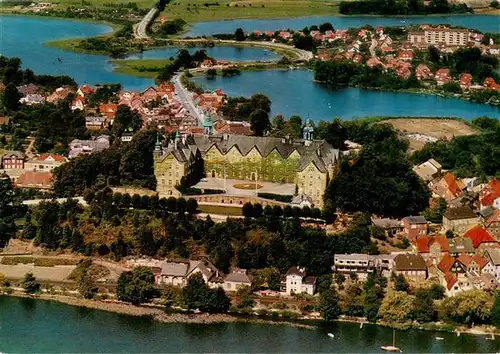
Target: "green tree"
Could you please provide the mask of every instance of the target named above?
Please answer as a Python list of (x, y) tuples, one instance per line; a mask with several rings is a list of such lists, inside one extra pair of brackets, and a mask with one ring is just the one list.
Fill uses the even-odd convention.
[(339, 287), (343, 286), (343, 282), (344, 283), (346, 279), (344, 274), (340, 273), (336, 273), (335, 276), (335, 281)]
[(329, 291), (324, 291), (320, 296), (319, 305), (321, 314), (324, 320), (325, 321), (329, 322), (338, 318), (341, 313), (341, 307), (340, 309), (339, 299), (338, 295), (334, 289), (330, 289)]
[(250, 287), (246, 286), (241, 286), (237, 291), (236, 295), (238, 299), (238, 305), (237, 303), (238, 308), (245, 309), (251, 309), (255, 306), (255, 302), (252, 298), (253, 293)]
[(384, 298), (379, 309), (378, 314), (381, 319), (390, 326), (394, 328), (409, 328), (411, 325), (411, 315), (413, 308), (413, 304), (414, 298), (405, 292), (396, 291), (394, 292), (389, 292)]
[(0, 248), (3, 248), (10, 238), (14, 236), (16, 229), (14, 222), (14, 216), (15, 210), (12, 204), (14, 202), (15, 192), (9, 177), (4, 174), (0, 174), (0, 242)]
[(424, 323), (432, 321), (434, 317), (434, 303), (431, 294), (428, 290), (420, 289), (415, 293), (415, 300), (413, 304), (412, 317), (415, 320), (420, 323)]
[(455, 296), (444, 299), (442, 306), (446, 317), (450, 320), (456, 323), (471, 325), (473, 323), (477, 324), (486, 322), (490, 314), (490, 298), (488, 294), (480, 290), (469, 291), (460, 293)]
[(157, 293), (154, 284), (154, 275), (150, 268), (140, 266), (135, 268), (131, 272), (128, 271), (121, 273), (117, 283), (117, 298), (121, 301), (129, 302), (135, 305), (150, 301)]
[(497, 291), (494, 298), (494, 303), (490, 313), (490, 323), (498, 328), (500, 328), (500, 293)]
[(78, 280), (78, 290), (81, 296), (86, 299), (91, 299), (94, 297), (98, 290), (95, 284), (95, 282), (91, 274), (89, 274), (88, 269), (87, 269), (82, 272), (82, 273)]
[(403, 275), (396, 275), (394, 278), (394, 287), (395, 291), (409, 293), (410, 291), (409, 285), (406, 279)]
[(429, 290), (428, 289), (430, 297), (434, 300), (438, 300), (443, 299), (445, 294), (445, 290), (443, 286), (441, 284), (437, 284), (436, 283), (432, 284)]
[(206, 77), (209, 79), (213, 79), (217, 76), (217, 72), (216, 69), (211, 68), (206, 71)]
[(129, 106), (125, 105), (119, 105), (117, 110), (115, 116), (113, 123), (113, 130), (117, 136), (121, 136), (124, 132), (129, 131), (134, 132), (140, 129), (142, 125), (142, 120), (140, 116), (137, 112), (132, 110)]
[(245, 34), (242, 28), (237, 28), (235, 31), (235, 37), (236, 41), (244, 41), (246, 38)]
[(264, 111), (267, 113), (269, 113), (271, 109), (271, 101), (266, 95), (259, 93), (255, 94), (253, 94), (250, 99), (250, 103), (254, 110), (258, 110), (259, 109)]
[(202, 276), (199, 272), (190, 277), (189, 278), (186, 285), (182, 290), (182, 300), (185, 305), (188, 309), (200, 309), (204, 307), (206, 300), (206, 295), (209, 289)]
[(27, 294), (35, 294), (40, 292), (41, 285), (36, 280), (36, 279), (31, 272), (25, 274), (22, 284), (22, 286), (24, 290)]
[(2, 106), (8, 110), (16, 111), (19, 108), (20, 104), (19, 100), (22, 98), (22, 94), (18, 92), (17, 88), (16, 87), (13, 83), (10, 83), (6, 85), (5, 90), (2, 95)]
[(362, 293), (363, 292), (360, 286), (356, 284), (352, 284), (347, 287), (344, 296), (344, 300), (343, 302), (345, 310), (345, 314), (349, 316), (356, 316), (358, 317), (363, 316), (364, 312), (363, 300)]
[(268, 129), (270, 125), (268, 114), (267, 112), (261, 109), (257, 109), (251, 113), (250, 118), (251, 128), (255, 136), (263, 136), (264, 134)]
[(332, 275), (330, 274), (323, 274), (317, 278), (317, 290), (320, 294), (331, 289), (332, 283)]

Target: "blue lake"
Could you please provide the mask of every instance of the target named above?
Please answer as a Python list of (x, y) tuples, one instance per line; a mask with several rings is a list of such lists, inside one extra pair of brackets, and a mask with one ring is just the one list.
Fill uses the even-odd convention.
[[(208, 56), (221, 60), (244, 62), (245, 61), (266, 61), (280, 59), (279, 55), (272, 51), (259, 48), (247, 48), (237, 47), (221, 46), (219, 47), (204, 47), (186, 48), (192, 53), (198, 50), (202, 49), (206, 51)], [(179, 48), (162, 48), (147, 51), (129, 56), (128, 59), (164, 59), (176, 56)]]
[[(250, 95), (257, 92), (263, 92), (273, 100), (273, 114), (281, 113), (286, 116), (296, 114), (316, 120), (327, 119), (338, 116), (347, 119), (358, 117), (378, 115), (437, 116), (456, 116), (470, 119), (478, 116), (485, 115), (499, 118), (500, 108), (491, 106), (474, 104), (461, 100), (430, 96), (351, 89), (334, 90), (312, 82), (312, 72), (296, 70), (292, 71), (247, 72), (232, 78), (218, 78), (208, 81), (204, 78), (196, 78), (208, 89), (222, 88), (229, 95)], [(39, 73), (72, 76), (79, 84), (118, 83), (131, 90), (141, 90), (152, 84), (154, 80), (114, 73), (107, 56), (75, 53), (44, 46), (44, 42), (59, 39), (99, 35), (111, 31), (110, 27), (82, 22), (41, 18), (35, 18), (0, 16), (0, 51), (1, 55), (21, 57), (24, 67), (28, 67)], [(227, 47), (207, 48), (208, 54), (218, 59), (252, 60), (269, 59), (276, 55), (259, 49), (242, 49)], [(176, 53), (175, 47), (149, 51), (142, 54), (144, 58), (167, 58)], [(221, 30), (219, 23), (212, 24)], [(465, 17), (478, 19), (482, 17)], [(489, 19), (494, 17), (482, 16)]]
[[(367, 324), (362, 330), (356, 323), (337, 323), (309, 329), (267, 324), (229, 323), (202, 325), (176, 323), (172, 324), (157, 323), (145, 317), (132, 317), (84, 308), (73, 307), (49, 301), (14, 298), (0, 296), (0, 351), (8, 353), (190, 353), (381, 353), (380, 346), (392, 343), (392, 331), (387, 328)], [(498, 352), (500, 348), (500, 340), (489, 341), (483, 336), (462, 335), (458, 338), (455, 334), (409, 330), (396, 333), (397, 344), (405, 353), (449, 353), (453, 352), (486, 353)], [(334, 333), (334, 340), (327, 336), (329, 332)], [(437, 341), (435, 336), (441, 336), (445, 340)]]
[(296, 114), (302, 117), (309, 117), (314, 121), (331, 119), (336, 116), (346, 119), (369, 116), (453, 116), (471, 119), (483, 115), (500, 118), (500, 107), (471, 103), (467, 101), (430, 95), (425, 95), (366, 90), (354, 88), (346, 88), (334, 90), (330, 88), (312, 81), (313, 75), (311, 71), (299, 70), (273, 70), (263, 71), (244, 72), (240, 75), (232, 77), (218, 77), (214, 79), (207, 79), (203, 77), (193, 78), (205, 88), (210, 89), (220, 88), (230, 96), (248, 96), (254, 93), (260, 92), (269, 96), (272, 102), (272, 115), (281, 114), (287, 117)]
[(191, 25), (190, 29), (184, 36), (195, 36), (210, 35), (218, 33), (232, 33), (238, 28), (242, 28), (247, 31), (259, 30), (262, 31), (273, 31), (281, 29), (301, 29), (306, 26), (317, 25), (326, 22), (330, 22), (337, 29), (345, 29), (353, 27), (360, 27), (367, 24), (374, 26), (403, 26), (413, 24), (448, 24), (456, 26), (461, 26), (475, 29), (485, 32), (500, 32), (500, 16), (484, 15), (455, 15), (453, 16), (416, 16), (394, 17), (362, 16), (337, 16), (309, 17), (285, 19), (272, 19), (260, 20), (254, 19), (232, 20), (208, 22), (201, 22)]

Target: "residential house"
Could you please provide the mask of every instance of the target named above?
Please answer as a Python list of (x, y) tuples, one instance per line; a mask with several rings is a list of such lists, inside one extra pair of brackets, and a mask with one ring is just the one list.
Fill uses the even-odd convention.
[(469, 90), (470, 87), (472, 82), (472, 75), (469, 73), (462, 73), (459, 79), (459, 84), (463, 91), (464, 90)]
[(101, 130), (108, 127), (107, 122), (107, 118), (105, 117), (86, 117), (85, 120), (85, 124), (87, 129), (89, 130), (96, 131)]
[(463, 237), (471, 239), (474, 248), (477, 249), (498, 248), (499, 245), (497, 240), (483, 228), (480, 226), (475, 226), (464, 233)]
[(427, 265), (423, 257), (418, 254), (405, 253), (396, 255), (394, 259), (394, 266), (393, 270), (396, 275), (402, 275), (409, 279), (417, 281), (422, 281), (426, 279), (428, 274), (427, 269)]
[(361, 281), (367, 278), (368, 274), (376, 270), (381, 271), (383, 275), (389, 277), (394, 266), (394, 255), (380, 254), (382, 255), (354, 254), (335, 254), (332, 269), (333, 271), (348, 275), (351, 273), (355, 273)]
[(403, 233), (410, 242), (414, 241), (420, 237), (426, 236), (428, 231), (428, 223), (424, 216), (409, 216), (402, 219), (403, 229)]
[(480, 192), (479, 198), (480, 204), (480, 210), (491, 206), (496, 209), (500, 209), (500, 180), (493, 178), (488, 183)]
[(413, 52), (411, 51), (399, 51), (396, 57), (397, 59), (407, 61), (412, 61), (413, 59)]
[(54, 103), (54, 104), (59, 102), (65, 99), (71, 92), (68, 88), (60, 87), (47, 97), (47, 102)]
[(500, 238), (500, 210), (496, 209), (492, 215), (484, 222), (484, 226), (487, 231), (496, 238)]
[(228, 134), (243, 135), (248, 136), (252, 135), (251, 126), (248, 122), (242, 121), (236, 121), (222, 120), (215, 123), (214, 127), (217, 133), (222, 134)]
[(457, 295), (459, 293), (466, 291), (473, 290), (474, 288), (469, 279), (465, 274), (456, 274), (451, 272), (447, 272), (442, 278), (442, 284), (445, 288), (445, 295), (449, 297)]
[(288, 295), (303, 293), (306, 293), (310, 295), (313, 295), (316, 289), (316, 277), (312, 276), (307, 276), (305, 268), (296, 266), (296, 267), (290, 267), (285, 275), (285, 293)]
[(357, 54), (353, 56), (352, 61), (357, 64), (358, 64), (362, 63), (363, 57), (359, 54)]
[(493, 55), (500, 56), (500, 45), (490, 45), (488, 49), (488, 53), (491, 55)]
[(413, 171), (423, 180), (428, 183), (441, 176), (442, 166), (434, 159), (429, 159), (421, 164), (413, 167)]
[(493, 90), (500, 90), (500, 85), (496, 83), (494, 79), (490, 77), (487, 77), (483, 82), (483, 86), (488, 89)]
[(26, 171), (18, 178), (16, 182), (16, 186), (20, 188), (29, 188), (43, 190), (48, 190), (52, 189), (53, 176), (51, 172), (47, 171), (41, 172)]
[(416, 77), (419, 81), (422, 80), (427, 80), (433, 78), (433, 76), (432, 72), (429, 67), (423, 64), (419, 64), (416, 69), (415, 71)]
[(40, 88), (36, 85), (32, 83), (29, 84), (20, 86), (17, 87), (18, 92), (22, 94), (24, 97), (28, 95), (29, 94), (34, 94), (38, 93), (39, 89)]
[(438, 269), (441, 273), (443, 275), (450, 273), (457, 274), (465, 274), (467, 271), (467, 267), (455, 257), (450, 254), (444, 254), (446, 255), (442, 256), (438, 265)]
[(81, 96), (77, 96), (76, 98), (72, 100), (71, 105), (71, 107), (70, 107), (72, 111), (79, 110), (83, 111), (84, 110), (86, 105), (87, 105), (87, 100), (85, 97)]
[(437, 85), (443, 85), (446, 83), (450, 82), (452, 79), (448, 68), (440, 68), (442, 69), (438, 69), (435, 74), (435, 78)]
[(38, 172), (37, 171), (45, 172), (43, 171), (51, 171), (55, 168), (60, 166), (68, 161), (66, 157), (57, 154), (51, 153), (45, 153), (33, 158), (30, 160), (26, 161), (24, 168), (27, 170)]
[(77, 94), (82, 97), (86, 97), (94, 93), (94, 91), (89, 85), (85, 84), (84, 85), (80, 87), (77, 91)]
[(383, 218), (379, 218), (373, 217), (371, 219), (373, 225), (376, 227), (383, 229), (384, 232), (386, 236), (392, 236), (401, 233), (404, 229), (403, 225), (401, 221), (396, 219)]
[(237, 291), (238, 289), (246, 286), (251, 287), (252, 283), (252, 276), (248, 274), (246, 269), (239, 269), (234, 269), (234, 270), (224, 278), (223, 288), (227, 291)]
[(384, 64), (377, 58), (375, 58), (371, 57), (373, 58), (368, 59), (366, 63), (367, 66), (370, 67), (382, 66), (383, 68)]
[(456, 238), (448, 238), (446, 239), (448, 244), (448, 251), (450, 255), (454, 257), (458, 257), (461, 254), (465, 254), (472, 255), (476, 252), (475, 251), (472, 241), (470, 238), (458, 237), (454, 237)]
[(436, 259), (440, 259), (444, 254), (449, 252), (448, 239), (444, 236), (423, 236), (418, 238), (413, 242), (413, 247), (417, 253), (418, 253), (426, 260), (430, 258)]
[(204, 280), (208, 285), (210, 287), (215, 288), (222, 286), (223, 282), (222, 278), (223, 274), (210, 262), (206, 259), (200, 260), (178, 260), (174, 259), (170, 260), (168, 259), (161, 263), (161, 272), (155, 277), (156, 284), (160, 285), (165, 284), (183, 287), (186, 285), (188, 278), (195, 274), (201, 273)]
[(76, 139), (70, 142), (69, 147), (69, 157), (74, 158), (82, 154), (84, 155), (93, 153), (101, 151), (110, 147), (109, 137), (105, 135), (102, 135), (92, 140), (82, 140)]
[(28, 105), (29, 106), (39, 104), (44, 104), (45, 102), (45, 97), (40, 94), (36, 93), (34, 94), (28, 94), (20, 99), (19, 102), (22, 104)]
[(5, 169), (24, 169), (25, 154), (19, 151), (6, 151), (2, 157), (2, 168)]
[(489, 272), (494, 275), (497, 280), (500, 281), (500, 249), (498, 248), (489, 248), (491, 249), (486, 249), (483, 254), (483, 257), (488, 261), (491, 266)]
[(482, 272), (484, 267), (488, 265), (489, 261), (477, 254), (473, 256), (470, 256), (465, 254), (461, 254), (457, 259), (457, 261), (461, 263), (466, 267), (466, 271), (467, 273), (471, 273), (475, 275), (480, 275)]
[(109, 120), (113, 120), (117, 111), (118, 107), (118, 105), (113, 103), (109, 103), (105, 104), (101, 104), (99, 107), (99, 110), (102, 115), (106, 116)]
[(462, 207), (448, 208), (443, 216), (442, 230), (445, 232), (449, 230), (460, 234), (464, 233), (469, 229), (477, 225), (480, 221), (480, 217), (475, 213), (467, 206), (460, 206)]
[(442, 197), (448, 202), (458, 197), (462, 192), (462, 187), (457, 180), (453, 174), (448, 172), (438, 182), (434, 183), (430, 186), (432, 192), (435, 197)]

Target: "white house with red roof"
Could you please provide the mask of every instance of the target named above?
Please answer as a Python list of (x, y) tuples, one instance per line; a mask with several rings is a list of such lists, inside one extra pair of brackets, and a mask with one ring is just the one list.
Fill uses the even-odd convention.
[(400, 60), (408, 61), (412, 61), (413, 59), (413, 52), (411, 51), (399, 51), (396, 58)]
[(460, 87), (464, 90), (469, 90), (470, 87), (472, 82), (472, 75), (469, 73), (462, 73), (459, 79), (459, 83)]
[(419, 64), (416, 69), (415, 72), (416, 78), (419, 80), (427, 80), (433, 78), (433, 76), (432, 72), (428, 66), (423, 64)]
[(437, 85), (443, 85), (451, 81), (451, 78), (450, 73), (448, 68), (440, 68), (442, 69), (438, 69), (435, 74), (435, 78)]
[(94, 93), (94, 91), (89, 85), (85, 84), (84, 85), (80, 87), (77, 91), (77, 94), (82, 97), (85, 97)]
[(83, 96), (77, 96), (76, 98), (72, 100), (70, 108), (72, 111), (79, 110), (83, 111), (88, 103), (86, 98)]
[(51, 171), (55, 168), (60, 166), (68, 161), (68, 159), (62, 155), (51, 153), (45, 153), (31, 159), (25, 162), (24, 169), (37, 172), (42, 171)]

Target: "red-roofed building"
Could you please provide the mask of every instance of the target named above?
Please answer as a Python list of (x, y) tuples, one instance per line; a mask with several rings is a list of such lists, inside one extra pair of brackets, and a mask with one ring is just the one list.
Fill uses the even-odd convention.
[(465, 232), (464, 237), (469, 238), (472, 240), (473, 245), (475, 249), (496, 248), (498, 247), (498, 241), (490, 234), (483, 228), (479, 226), (476, 226)]
[(409, 61), (413, 60), (413, 52), (411, 51), (399, 51), (397, 55), (397, 59), (402, 60)]
[(329, 58), (329, 54), (327, 53), (319, 53), (321, 54), (317, 54), (316, 56), (319, 60), (323, 61), (327, 61)]
[(469, 280), (465, 275), (461, 274), (454, 274), (448, 271), (442, 278), (442, 284), (445, 288), (446, 292), (445, 292), (447, 296), (454, 296), (461, 292), (468, 291), (474, 289), (474, 288)]
[(483, 209), (488, 207), (492, 207), (496, 209), (500, 209), (500, 180), (494, 178), (488, 182), (488, 185), (481, 190), (479, 198), (480, 202), (480, 208)]
[(106, 104), (102, 104), (99, 106), (99, 110), (101, 114), (106, 116), (109, 119), (114, 119), (116, 112), (118, 108), (118, 104), (108, 103)]
[(448, 68), (442, 68), (438, 70), (437, 70), (435, 74), (435, 77), (437, 85), (443, 85), (451, 81), (451, 78), (450, 73)]
[(85, 97), (89, 95), (94, 93), (94, 91), (89, 85), (85, 84), (84, 85), (80, 87), (77, 91), (77, 94), (80, 96)]
[(459, 273), (466, 273), (466, 266), (455, 258), (449, 254), (447, 252), (441, 259), (441, 260), (438, 265), (438, 269), (444, 274), (451, 272), (456, 274)]
[(253, 33), (254, 36), (256, 37), (260, 37), (262, 34), (262, 32), (258, 30), (255, 30)]
[(496, 209), (493, 214), (485, 221), (484, 225), (486, 230), (496, 238), (500, 238), (500, 210)]
[(362, 62), (362, 56), (358, 54), (356, 54), (352, 59), (353, 62), (358, 64)]
[(459, 80), (459, 84), (460, 86), (463, 90), (467, 90), (469, 89), (472, 82), (472, 75), (468, 73), (464, 73), (460, 76)]
[(216, 132), (222, 134), (228, 134), (243, 135), (248, 136), (252, 135), (251, 126), (248, 122), (238, 121), (219, 121), (215, 126)]
[(24, 169), (37, 172), (51, 171), (55, 168), (60, 166), (68, 161), (66, 157), (57, 154), (51, 153), (45, 153), (30, 160), (25, 163)]
[(492, 90), (500, 90), (500, 85), (496, 83), (494, 79), (490, 77), (486, 77), (483, 83), (483, 85), (484, 87)]
[(432, 78), (433, 76), (432, 72), (429, 67), (423, 64), (419, 64), (416, 69), (415, 73), (418, 80), (426, 80)]
[(87, 105), (87, 100), (85, 97), (81, 96), (77, 96), (76, 98), (72, 100), (71, 107), (70, 107), (72, 111), (79, 110), (83, 111), (84, 110), (86, 105)]
[(424, 259), (433, 258), (440, 259), (443, 255), (448, 253), (449, 249), (447, 240), (445, 236), (439, 236), (431, 237), (423, 236), (416, 239), (413, 244), (414, 249), (424, 257)]
[(366, 65), (370, 67), (375, 67), (381, 65), (379, 66), (384, 66), (382, 62), (379, 59), (375, 58), (371, 58), (367, 60)]
[(18, 178), (16, 182), (16, 186), (20, 188), (29, 188), (45, 190), (49, 190), (52, 188), (53, 176), (51, 172), (40, 172), (26, 171)]
[(451, 173), (446, 173), (441, 180), (431, 186), (431, 190), (435, 195), (443, 198), (448, 201), (454, 199), (460, 195), (462, 191), (455, 176)]

